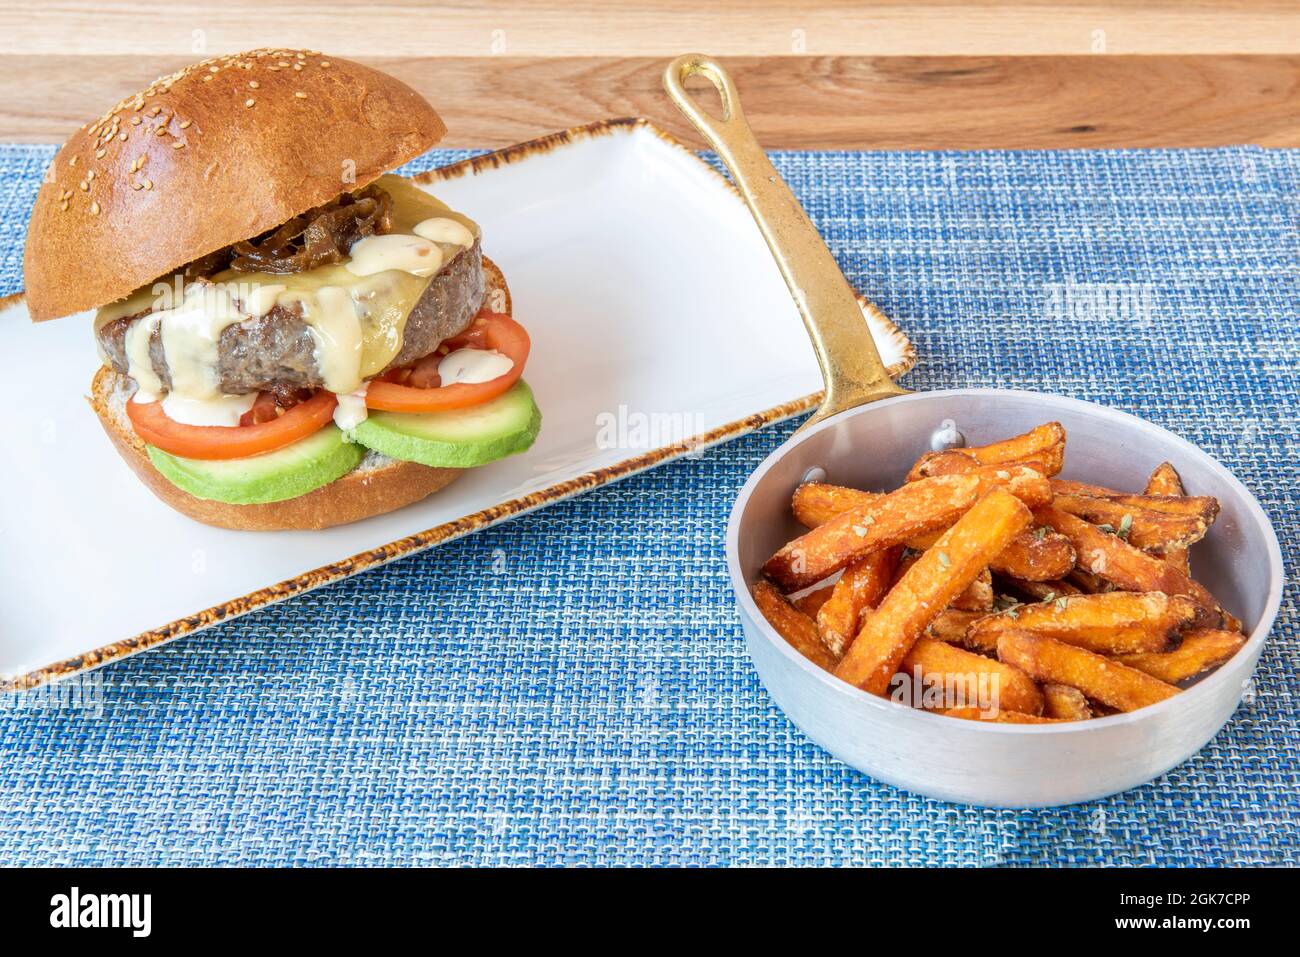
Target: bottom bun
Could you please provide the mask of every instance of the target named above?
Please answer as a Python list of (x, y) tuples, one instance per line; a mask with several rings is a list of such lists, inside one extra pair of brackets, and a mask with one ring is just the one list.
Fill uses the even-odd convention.
[(236, 530), (267, 531), (321, 529), (383, 514), (421, 500), (447, 486), (467, 470), (430, 467), (393, 459), (370, 452), (355, 469), (330, 483), (296, 498), (261, 504), (240, 505), (198, 498), (174, 485), (153, 466), (144, 445), (126, 418), (125, 405), (135, 388), (130, 380), (107, 367), (101, 367), (92, 381), (91, 405), (117, 451), (146, 486), (163, 502), (192, 519), (209, 525)]
[[(270, 503), (239, 505), (198, 498), (174, 485), (155, 468), (126, 414), (126, 403), (134, 391), (133, 381), (107, 367), (101, 367), (92, 381), (90, 402), (115, 448), (145, 485), (163, 502), (192, 519), (213, 526), (238, 530), (265, 531), (323, 529), (390, 512), (421, 500), (438, 491), (469, 470), (431, 467), (393, 459), (371, 450), (356, 468), (334, 481), (298, 497)], [(513, 307), (505, 279), (498, 267), (485, 256), (486, 308), (509, 315)]]

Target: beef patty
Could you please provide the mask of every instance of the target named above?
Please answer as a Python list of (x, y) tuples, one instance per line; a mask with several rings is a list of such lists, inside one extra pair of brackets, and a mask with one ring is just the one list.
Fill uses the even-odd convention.
[[(218, 343), (219, 388), (224, 393), (236, 395), (280, 388), (316, 388), (325, 385), (314, 356), (315, 342), (297, 307), (276, 306), (264, 316), (251, 318), (224, 328)], [(432, 280), (408, 316), (404, 329), (402, 349), (384, 370), (404, 366), (433, 352), (442, 341), (465, 330), (481, 307), (486, 290), (479, 242), (453, 257)], [(121, 374), (129, 372), (124, 339), (131, 323), (147, 313), (139, 313), (106, 323), (98, 332), (100, 344), (112, 367)], [(171, 381), (159, 330), (155, 332), (150, 343), (150, 361), (165, 388), (170, 389)]]

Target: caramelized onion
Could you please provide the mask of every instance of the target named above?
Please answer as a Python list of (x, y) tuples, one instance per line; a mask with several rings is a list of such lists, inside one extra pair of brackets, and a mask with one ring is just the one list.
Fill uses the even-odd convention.
[(185, 268), (186, 278), (206, 277), (227, 269), (243, 272), (294, 273), (344, 261), (352, 245), (362, 238), (392, 232), (392, 199), (386, 191), (373, 184), (355, 193), (345, 193), (330, 202), (315, 208), (254, 239), (239, 242), (194, 261)]

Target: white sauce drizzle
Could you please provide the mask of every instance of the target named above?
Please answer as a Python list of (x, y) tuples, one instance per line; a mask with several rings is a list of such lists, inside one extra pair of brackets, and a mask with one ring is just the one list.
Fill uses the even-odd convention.
[(220, 396), (218, 372), (218, 345), (221, 333), (228, 326), (246, 318), (238, 310), (228, 290), (223, 285), (197, 282), (186, 288), (181, 304), (175, 308), (153, 314), (160, 325), (163, 348), (171, 378), (171, 390), (189, 398), (210, 399)]
[(215, 398), (196, 399), (185, 396), (173, 391), (162, 400), (162, 407), (167, 416), (175, 422), (189, 425), (234, 427), (239, 425), (240, 418), (251, 409), (256, 399), (257, 394), (239, 395), (222, 395)]
[(365, 383), (357, 390), (349, 394), (341, 394), (336, 396), (338, 403), (333, 414), (333, 419), (337, 427), (346, 433), (355, 428), (367, 419), (368, 411), (365, 400), (368, 383)]
[(146, 403), (156, 401), (163, 388), (161, 380), (154, 370), (150, 353), (150, 344), (158, 324), (160, 313), (151, 313), (132, 323), (126, 331), (124, 343), (128, 366), (127, 375), (137, 383), (137, 390), (133, 398), (135, 402)]
[(473, 245), (474, 235), (466, 226), (457, 220), (445, 217), (434, 217), (422, 221), (413, 228), (413, 232), (417, 235), (432, 242), (450, 244), (463, 247), (469, 247)]
[(292, 297), (302, 305), (304, 319), (315, 343), (314, 358), (327, 390), (341, 394), (349, 394), (359, 388), (363, 341), (361, 324), (350, 291), (336, 286), (323, 286), (313, 294), (303, 294)]
[(350, 251), (350, 260), (345, 264), (348, 271), (355, 275), (365, 277), (389, 270), (399, 270), (421, 277), (431, 276), (441, 267), (443, 260), (441, 251), (436, 244), (420, 237), (396, 233), (366, 237), (353, 244)]
[(442, 387), (459, 383), (474, 384), (490, 381), (510, 371), (513, 367), (513, 360), (494, 350), (484, 350), (465, 348), (452, 351), (439, 362), (438, 371)]
[(276, 305), (278, 296), (289, 287), (282, 284), (266, 284), (254, 286), (246, 291), (242, 298), (243, 311), (250, 317), (263, 317)]

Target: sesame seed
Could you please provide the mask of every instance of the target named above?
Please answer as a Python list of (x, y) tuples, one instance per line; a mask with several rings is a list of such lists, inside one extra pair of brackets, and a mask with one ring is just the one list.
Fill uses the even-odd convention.
[(294, 94), (295, 97), (301, 99), (307, 99), (307, 93), (300, 91), (296, 91)]
[(213, 74), (219, 72), (219, 67), (215, 66), (209, 66), (209, 72)]
[(331, 64), (329, 61), (321, 61), (319, 65), (323, 68), (329, 68)]
[(295, 63), (292, 68), (296, 71), (301, 71), (303, 67), (301, 63)]
[(87, 174), (87, 181), (92, 181), (95, 177), (96, 173), (94, 170), (90, 170)]
[(128, 136), (126, 132), (120, 132), (118, 135), (118, 140), (123, 141), (127, 140)]
[(90, 211), (92, 215), (97, 215), (100, 211), (100, 207), (97, 201), (93, 201), (90, 206)]
[(65, 200), (60, 205), (61, 211), (67, 211), (69, 203)]
[(245, 102), (245, 107), (249, 108), (253, 107), (256, 102), (254, 98), (248, 98)]
[(106, 155), (106, 150), (102, 149), (98, 149), (95, 154), (96, 158), (102, 158)]
[(188, 129), (192, 125), (192, 121), (186, 120), (179, 124), (180, 129)]
[(79, 187), (83, 192), (89, 190), (89, 184), (87, 180), (83, 180), (79, 183)]
[(180, 149), (184, 147), (185, 143), (182, 141), (177, 140), (171, 144), (174, 150)]
[(249, 81), (248, 86), (252, 89), (258, 89), (260, 86), (259, 82), (255, 80), (251, 80), (253, 81)]
[(143, 179), (144, 187), (145, 191), (152, 190), (153, 186), (152, 181), (147, 178)]
[(151, 110), (149, 115), (154, 116), (158, 116), (161, 112), (161, 107), (156, 106)]
[(131, 185), (132, 189), (138, 191), (143, 189), (143, 184), (134, 181)]
[(160, 125), (155, 128), (155, 134), (160, 137), (163, 136), (168, 135), (168, 128), (164, 125)]
[(69, 163), (69, 167), (76, 167), (78, 157), (74, 155), (70, 158)]

